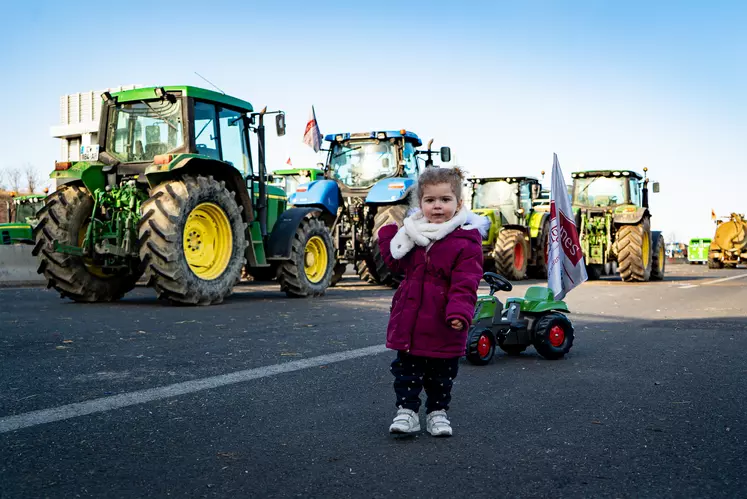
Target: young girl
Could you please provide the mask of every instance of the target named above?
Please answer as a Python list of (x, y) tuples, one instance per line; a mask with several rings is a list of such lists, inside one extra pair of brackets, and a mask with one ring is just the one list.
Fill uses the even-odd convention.
[(464, 204), (462, 197), (463, 173), (457, 168), (429, 168), (418, 178), (417, 193), (420, 209), (405, 219), (402, 227), (392, 224), (381, 227), (379, 234), (379, 244), (384, 259), (393, 272), (404, 273), (404, 278), (394, 296), (387, 331), (387, 347), (398, 352), (391, 366), (398, 410), (390, 429), (390, 433), (409, 433), (419, 431), (420, 392), (424, 387), (426, 394), (427, 431), (433, 436), (451, 436), (452, 429), (446, 415), (451, 399), (452, 383), (457, 374), (459, 358), (465, 353), (466, 337), (473, 316), (478, 287), (483, 271), (482, 236), (486, 234), (490, 223), (486, 218), (475, 215)]

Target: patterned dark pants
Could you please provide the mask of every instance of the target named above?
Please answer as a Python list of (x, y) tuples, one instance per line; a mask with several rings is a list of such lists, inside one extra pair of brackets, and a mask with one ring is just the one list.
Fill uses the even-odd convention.
[(448, 410), (453, 382), (457, 375), (459, 357), (445, 359), (414, 356), (403, 351), (399, 351), (397, 356), (391, 365), (390, 371), (395, 378), (394, 387), (397, 398), (395, 406), (412, 410), (417, 413), (421, 405), (420, 393), (424, 388), (427, 396), (426, 405), (426, 414), (438, 410)]

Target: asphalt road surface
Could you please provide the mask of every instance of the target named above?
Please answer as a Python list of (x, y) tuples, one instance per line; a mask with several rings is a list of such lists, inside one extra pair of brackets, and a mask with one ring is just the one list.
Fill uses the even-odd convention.
[[(440, 440), (427, 434), (421, 408), (421, 435), (393, 438), (387, 429), (396, 411), (389, 366), (394, 354), (383, 347), (392, 291), (348, 278), (321, 299), (288, 299), (272, 285), (242, 284), (225, 304), (206, 308), (171, 307), (158, 302), (150, 289), (140, 287), (116, 304), (79, 305), (43, 289), (0, 289), (0, 498), (146, 497), (574, 497), (747, 497), (747, 270), (709, 270), (702, 266), (668, 265), (665, 281), (630, 285), (611, 278), (583, 284), (568, 296), (577, 337), (573, 348), (563, 361), (546, 361), (530, 348), (518, 358), (498, 354), (492, 363), (478, 368), (462, 359), (449, 413), (455, 436)], [(520, 295), (534, 280), (516, 285), (511, 295)]]

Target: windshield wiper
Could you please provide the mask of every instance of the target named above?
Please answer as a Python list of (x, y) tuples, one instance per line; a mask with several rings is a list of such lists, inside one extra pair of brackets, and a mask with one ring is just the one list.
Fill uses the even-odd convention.
[(332, 160), (333, 159), (346, 154), (351, 151), (357, 150), (362, 148), (362, 146), (356, 146), (358, 147), (349, 148), (333, 156)]
[(156, 109), (143, 100), (139, 101), (145, 104), (145, 105), (155, 113), (168, 125), (173, 129), (178, 132), (178, 128), (174, 125), (163, 115)]

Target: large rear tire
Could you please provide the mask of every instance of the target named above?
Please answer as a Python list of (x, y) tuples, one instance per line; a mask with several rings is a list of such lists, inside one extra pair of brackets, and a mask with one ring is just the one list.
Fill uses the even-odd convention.
[(529, 248), (524, 231), (513, 229), (506, 229), (499, 232), (492, 255), (495, 263), (497, 273), (505, 277), (510, 280), (521, 280), (525, 279), (527, 275)]
[(379, 283), (392, 288), (397, 288), (405, 276), (392, 272), (386, 263), (380, 251), (378, 232), (385, 225), (395, 223), (400, 227), (403, 223), (407, 209), (407, 205), (395, 205), (380, 207), (374, 219), (374, 225), (371, 245), (372, 262), (375, 267)]
[(538, 235), (537, 242), (537, 247), (536, 264), (530, 267), (528, 272), (531, 277), (541, 279), (547, 278), (547, 263), (549, 248), (549, 218), (548, 216), (542, 225), (541, 231)]
[(246, 224), (243, 220), (239, 206), (235, 200), (235, 193), (228, 191), (224, 182), (218, 182), (212, 177), (184, 175), (181, 179), (169, 180), (154, 188), (149, 199), (142, 206), (142, 216), (139, 227), (140, 239), (140, 256), (145, 268), (145, 276), (160, 298), (179, 304), (192, 305), (209, 305), (221, 303), (231, 292), (240, 279), (245, 260), (244, 255), (247, 246), (246, 235)]
[(139, 262), (133, 260), (130, 271), (125, 270), (114, 273), (107, 273), (84, 257), (53, 252), (53, 241), (69, 246), (81, 246), (92, 214), (94, 200), (87, 189), (77, 184), (66, 184), (46, 198), (45, 205), (38, 213), (39, 222), (33, 230), (35, 246), (31, 253), (41, 259), (37, 272), (47, 278), (48, 286), (57, 290), (63, 296), (78, 302), (110, 302), (120, 299), (129, 291), (134, 288), (139, 277)]
[(654, 231), (652, 234), (653, 243), (651, 280), (660, 281), (664, 279), (666, 260), (666, 254), (665, 241), (663, 235), (658, 231)]
[(290, 259), (282, 262), (278, 271), (278, 280), (283, 291), (290, 297), (323, 296), (331, 283), (335, 261), (335, 252), (332, 238), (329, 231), (322, 221), (316, 218), (304, 218), (297, 229), (292, 243)]
[(619, 274), (624, 282), (645, 282), (650, 280), (653, 260), (651, 239), (650, 222), (648, 218), (644, 218), (638, 225), (624, 225), (617, 231), (617, 257), (619, 264)]

